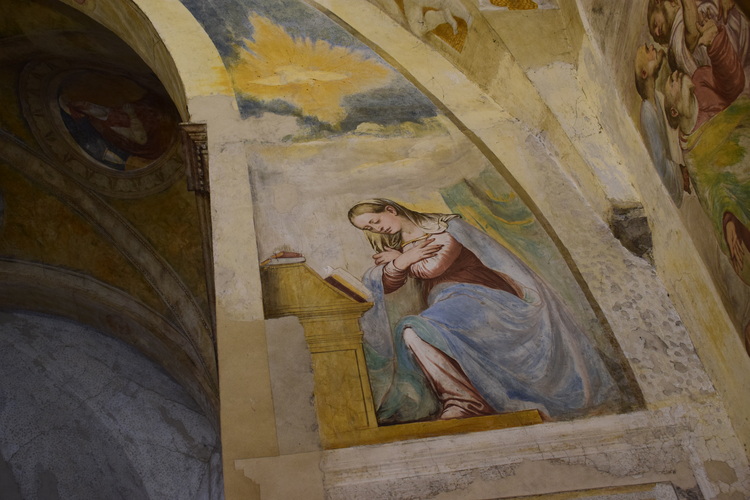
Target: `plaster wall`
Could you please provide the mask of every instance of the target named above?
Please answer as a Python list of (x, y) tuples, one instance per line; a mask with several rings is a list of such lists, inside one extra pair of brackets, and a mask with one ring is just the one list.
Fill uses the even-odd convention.
[(0, 312), (0, 365), (2, 373), (0, 388), (0, 456), (0, 488), (3, 498), (13, 499), (30, 498), (168, 498), (223, 499), (217, 434), (209, 421), (185, 391), (159, 367), (125, 344), (82, 325), (55, 317), (23, 312)]
[(208, 123), (208, 154), (211, 160), (209, 178), (212, 191), (221, 194), (212, 196), (213, 249), (216, 296), (216, 345), (221, 406), (220, 413), (223, 443), (224, 485), (228, 498), (251, 498), (257, 494), (257, 487), (233, 469), (234, 459), (277, 454), (278, 450), (267, 360), (254, 231), (252, 200), (243, 145), (239, 138), (249, 128), (241, 125), (230, 81), (219, 55), (201, 27), (180, 2), (168, 1), (107, 2), (66, 0), (62, 2), (100, 22), (131, 46), (162, 82), (185, 120)]
[[(654, 454), (671, 463), (670, 470), (678, 469), (678, 462), (691, 469), (689, 480), (673, 480), (688, 490), (692, 481), (706, 497), (741, 497), (748, 490), (746, 458), (730, 424), (722, 404), (702, 368), (686, 330), (656, 273), (647, 263), (628, 254), (612, 237), (605, 223), (592, 214), (576, 185), (549, 164), (555, 161), (541, 153), (520, 152), (512, 141), (519, 131), (504, 126), (504, 121), (513, 122), (504, 109), (492, 107), (468, 82), (464, 82), (428, 50), (415, 49), (412, 45), (408, 51), (398, 49), (399, 35), (384, 24), (358, 22), (361, 15), (338, 4), (326, 4), (338, 15), (391, 54), (401, 65), (415, 75), (429, 89), (439, 90), (445, 105), (498, 156), (531, 196), (563, 242), (610, 323), (620, 344), (634, 369), (650, 410), (647, 419), (660, 417), (664, 413), (685, 416), (700, 427), (667, 424), (668, 431), (690, 450), (684, 458), (665, 447), (663, 437), (645, 439), (642, 446), (627, 438), (617, 437), (623, 454), (609, 465), (620, 464), (609, 471), (600, 484), (612, 484), (615, 469), (625, 463), (641, 463), (644, 471), (651, 467), (636, 456)], [(338, 456), (351, 459), (351, 474), (358, 474), (364, 461), (369, 477), (342, 475), (341, 495), (382, 495), (391, 490), (380, 472), (394, 456), (403, 456), (404, 450), (396, 451), (389, 446), (371, 462), (366, 461), (379, 453), (372, 449), (326, 452), (326, 456), (337, 457), (323, 463), (333, 464)], [(401, 498), (450, 497), (447, 492), (456, 485), (456, 475), (443, 481), (408, 459), (397, 466)], [(282, 482), (271, 479), (268, 465), (261, 465), (258, 460), (243, 461), (246, 471), (256, 481), (269, 480), (271, 491), (284, 491)], [(739, 475), (733, 484), (724, 483), (707, 472), (713, 462), (726, 464)], [(526, 493), (552, 491), (561, 484), (557, 474), (531, 484), (524, 483)], [(593, 485), (597, 482), (580, 469), (566, 467), (559, 470), (576, 486)], [(425, 457), (444, 465), (434, 454), (436, 449), (456, 450), (448, 440), (435, 439), (426, 444)], [(633, 424), (639, 418), (633, 415), (601, 420), (602, 430)], [(581, 446), (586, 447), (582, 461), (595, 468), (596, 444), (583, 436)], [(470, 484), (478, 488), (484, 478), (472, 478), (457, 490), (457, 498), (483, 498), (467, 493)], [(335, 492), (335, 469), (323, 468), (327, 483)], [(605, 117), (627, 130), (628, 120), (613, 116)], [(569, 424), (579, 431), (597, 424), (589, 421)], [(456, 465), (463, 479), (472, 466)], [(532, 139), (527, 137), (519, 142), (534, 152)], [(412, 487), (403, 485), (406, 476), (417, 482)], [(696, 280), (701, 281), (700, 264), (696, 263)], [(525, 444), (534, 447), (540, 444), (531, 437)], [(701, 435), (692, 445), (682, 441)], [(421, 448), (418, 443), (402, 445), (407, 448)], [(481, 103), (481, 113), (469, 103)], [(720, 309), (713, 309), (712, 317), (721, 316)], [(630, 468), (633, 480), (641, 474)], [(556, 185), (556, 191), (544, 190), (549, 185)], [(557, 438), (562, 440), (562, 435), (550, 430)], [(497, 431), (505, 437), (511, 432)], [(452, 86), (456, 93), (445, 92)], [(496, 491), (505, 490), (496, 483)]]
[(671, 200), (643, 146), (643, 141), (638, 130), (640, 99), (635, 90), (633, 63), (637, 46), (652, 42), (646, 23), (646, 2), (638, 2), (628, 5), (594, 1), (581, 1), (578, 5), (592, 44), (579, 61), (578, 72), (609, 91), (591, 89), (591, 93), (600, 104), (603, 131), (617, 147), (618, 154), (612, 158), (627, 170), (646, 210), (654, 241), (655, 268), (665, 284), (718, 391), (730, 402), (727, 407), (736, 430), (746, 449), (750, 446), (750, 422), (745, 388), (750, 384), (750, 361), (743, 347), (742, 334), (749, 319), (750, 288), (741, 281), (722, 252), (711, 230), (711, 222), (701, 207), (695, 194), (684, 194), (682, 205), (678, 208)]
[[(618, 183), (633, 179), (651, 216), (665, 224), (655, 231), (657, 270), (627, 252), (612, 236), (601, 216), (605, 213), (601, 186), (592, 192), (565, 168), (565, 149), (552, 147), (539, 123), (518, 118), (438, 53), (364, 2), (319, 2), (382, 51), (441, 103), (487, 156), (502, 160), (496, 163), (527, 194), (585, 284), (584, 290), (600, 307), (633, 371), (647, 404), (641, 412), (519, 429), (321, 452), (309, 432), (314, 425), (307, 406), (302, 410), (304, 423), (288, 421), (290, 401), (301, 401), (304, 390), (271, 383), (291, 373), (269, 372), (269, 361), (281, 357), (275, 340), (267, 342), (261, 307), (253, 200), (248, 164), (252, 170), (259, 160), (253, 138), (282, 131), (255, 130), (239, 118), (233, 99), (214, 95), (192, 96), (188, 102), (192, 118), (209, 122), (218, 315), (218, 335), (225, 465), (238, 469), (256, 484), (242, 483), (234, 470), (226, 475), (228, 497), (295, 498), (299, 497), (482, 498), (660, 481), (675, 484), (686, 497), (741, 498), (750, 491), (747, 457), (737, 436), (746, 436), (740, 416), (748, 400), (741, 392), (744, 374), (732, 380), (730, 366), (744, 366), (740, 357), (723, 366), (732, 349), (719, 350), (706, 332), (730, 323), (683, 229), (668, 206), (649, 202), (661, 191), (646, 167), (616, 178)], [(619, 109), (601, 118), (607, 133), (623, 132), (625, 138), (607, 142), (599, 157), (622, 155), (622, 161), (604, 162), (613, 171), (631, 161), (646, 164), (645, 149)], [(602, 54), (585, 43), (579, 67), (587, 73), (581, 86), (587, 93), (597, 87)], [(524, 117), (540, 115), (538, 100), (524, 108), (526, 84), (509, 85), (502, 102), (513, 101)], [(172, 9), (151, 3), (151, 20), (159, 31)], [(166, 27), (160, 35), (171, 39), (170, 46), (196, 24), (182, 17), (183, 32)], [(597, 114), (610, 94), (597, 89), (586, 113)], [(267, 328), (292, 336), (299, 333), (298, 325), (276, 323)], [(552, 68), (540, 80), (571, 71), (571, 67)], [(579, 109), (557, 110), (563, 124)], [(278, 189), (278, 207), (295, 192)], [(295, 377), (305, 377), (304, 356), (299, 357)], [(731, 422), (724, 401), (736, 401), (739, 409), (730, 407)], [(675, 285), (680, 279), (690, 283), (688, 291)], [(635, 144), (634, 152), (626, 153), (623, 144)], [(569, 97), (581, 97), (576, 88)]]

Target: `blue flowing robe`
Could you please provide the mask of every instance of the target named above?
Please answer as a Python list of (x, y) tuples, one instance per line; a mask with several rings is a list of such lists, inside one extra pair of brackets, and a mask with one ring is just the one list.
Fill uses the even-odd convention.
[(451, 282), (441, 283), (430, 291), (426, 307), (420, 313), (403, 316), (392, 328), (389, 303), (382, 284), (383, 265), (372, 268), (364, 275), (364, 283), (372, 292), (375, 305), (362, 319), (366, 357), (380, 423), (397, 423), (435, 418), (441, 407), (427, 379), (402, 339), (403, 330), (409, 326), (424, 340), (456, 360), (476, 389), (498, 413), (536, 408), (555, 418), (570, 418), (588, 413), (596, 407), (618, 400), (619, 393), (598, 352), (577, 324), (559, 297), (530, 269), (506, 248), (482, 232), (460, 219), (453, 219), (448, 224), (448, 233), (474, 253), (485, 266), (505, 274), (523, 287), (523, 299), (504, 291), (473, 284)]

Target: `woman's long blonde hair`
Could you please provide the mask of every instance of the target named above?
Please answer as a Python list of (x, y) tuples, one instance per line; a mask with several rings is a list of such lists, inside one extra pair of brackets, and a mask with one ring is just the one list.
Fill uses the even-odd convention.
[[(385, 211), (386, 207), (391, 207), (396, 211), (396, 215), (405, 218), (429, 234), (445, 231), (450, 220), (460, 216), (456, 214), (424, 213), (413, 211), (391, 200), (382, 198), (376, 198), (358, 202), (348, 212), (349, 221), (353, 224), (353, 218), (366, 213), (378, 214)], [(400, 249), (403, 242), (401, 233), (391, 234), (384, 234), (376, 233), (366, 230), (362, 230), (373, 248), (380, 253), (388, 248), (395, 249)]]

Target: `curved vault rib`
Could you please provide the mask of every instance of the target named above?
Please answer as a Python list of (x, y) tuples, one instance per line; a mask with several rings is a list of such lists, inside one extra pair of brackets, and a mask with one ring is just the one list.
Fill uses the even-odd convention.
[(54, 162), (39, 156), (4, 131), (0, 131), (0, 159), (7, 161), (9, 165), (34, 183), (42, 185), (54, 196), (77, 213), (114, 244), (118, 251), (139, 270), (171, 311), (182, 335), (189, 344), (193, 352), (186, 351), (197, 366), (201, 366), (207, 378), (216, 384), (216, 358), (209, 321), (201, 310), (195, 298), (176, 272), (157, 252), (141, 233), (101, 198), (87, 190), (63, 172)]
[(156, 361), (182, 385), (202, 408), (215, 425), (218, 399), (214, 380), (203, 374), (193, 374), (194, 359), (187, 352), (189, 348), (182, 334), (162, 315), (116, 287), (102, 282), (86, 274), (40, 263), (4, 258), (0, 258), (0, 303), (7, 307), (63, 316), (92, 326), (137, 347), (147, 356)]

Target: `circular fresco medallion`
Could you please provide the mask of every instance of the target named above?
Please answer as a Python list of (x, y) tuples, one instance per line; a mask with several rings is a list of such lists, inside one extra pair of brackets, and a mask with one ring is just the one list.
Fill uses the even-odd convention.
[(159, 97), (132, 80), (123, 77), (87, 71), (68, 74), (60, 83), (57, 94), (60, 114), (66, 129), (78, 146), (94, 159), (113, 169), (121, 171), (137, 170), (146, 167), (165, 153), (171, 144), (176, 125), (176, 119)]
[(165, 189), (181, 176), (184, 168), (177, 151), (178, 113), (157, 81), (97, 68), (77, 67), (59, 62), (40, 62), (28, 65), (22, 77), (25, 113), (39, 144), (56, 160), (62, 169), (96, 191), (111, 196), (128, 198), (144, 196)]

